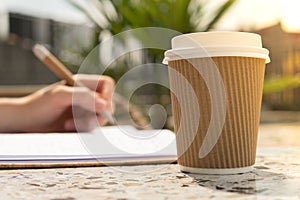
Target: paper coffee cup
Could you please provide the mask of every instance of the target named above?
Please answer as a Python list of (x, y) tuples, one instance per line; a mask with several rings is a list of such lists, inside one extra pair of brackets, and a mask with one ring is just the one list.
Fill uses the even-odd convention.
[(204, 32), (178, 36), (172, 39), (172, 49), (165, 52), (164, 63), (168, 64), (169, 70), (171, 94), (178, 155), (178, 163), (183, 171), (208, 174), (230, 174), (250, 171), (255, 163), (258, 131), (263, 87), (265, 64), (270, 61), (267, 49), (262, 48), (261, 37), (257, 34), (237, 32)]

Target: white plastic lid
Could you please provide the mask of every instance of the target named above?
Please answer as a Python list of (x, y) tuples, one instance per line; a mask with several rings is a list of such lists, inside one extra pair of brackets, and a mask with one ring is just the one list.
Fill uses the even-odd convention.
[(194, 58), (209, 57), (232, 56), (252, 57), (265, 59), (267, 64), (270, 62), (269, 53), (268, 49), (262, 48), (262, 43), (261, 36), (257, 34), (252, 33), (240, 32), (232, 32), (217, 31), (213, 32), (201, 32), (197, 33), (185, 34), (177, 36), (172, 39), (172, 49), (165, 52), (165, 57), (163, 61), (164, 65), (168, 63), (168, 61), (185, 59)]

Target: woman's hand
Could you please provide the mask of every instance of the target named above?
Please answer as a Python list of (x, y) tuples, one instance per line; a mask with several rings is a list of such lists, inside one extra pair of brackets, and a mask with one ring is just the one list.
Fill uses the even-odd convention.
[[(7, 114), (9, 122), (5, 124), (1, 118), (0, 121), (0, 132), (59, 132), (82, 131), (89, 131), (100, 125), (105, 125), (108, 121), (101, 116), (101, 112), (107, 111), (112, 114), (112, 98), (114, 87), (114, 81), (110, 77), (93, 75), (77, 75), (74, 77), (88, 88), (76, 87), (71, 87), (67, 86), (62, 83), (58, 83), (51, 85), (23, 98), (15, 99), (11, 99), (12, 104), (5, 102), (10, 99), (0, 100), (0, 113)], [(2, 105), (8, 105), (4, 108)]]

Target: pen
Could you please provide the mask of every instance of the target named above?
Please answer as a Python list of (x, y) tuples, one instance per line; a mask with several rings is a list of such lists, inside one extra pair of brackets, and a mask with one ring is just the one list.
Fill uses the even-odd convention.
[[(66, 81), (69, 86), (73, 86), (86, 87), (81, 82), (74, 79), (72, 73), (47, 49), (43, 46), (39, 44), (36, 44), (33, 48), (32, 50), (36, 57), (42, 62), (54, 73), (61, 79)], [(104, 111), (100, 113), (103, 117), (107, 119), (110, 124), (115, 124), (115, 122), (112, 116), (110, 115), (108, 111)]]

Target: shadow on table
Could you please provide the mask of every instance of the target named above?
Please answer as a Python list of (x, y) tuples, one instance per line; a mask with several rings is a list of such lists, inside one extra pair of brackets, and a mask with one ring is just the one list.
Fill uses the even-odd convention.
[(200, 186), (209, 188), (213, 190), (219, 191), (236, 193), (250, 195), (263, 196), (290, 197), (294, 197), (298, 198), (300, 194), (300, 177), (289, 177), (281, 173), (277, 173), (269, 172), (267, 167), (261, 166), (256, 166), (254, 170), (250, 172), (242, 174), (228, 175), (203, 175), (187, 173), (187, 175), (193, 178), (196, 183)]

